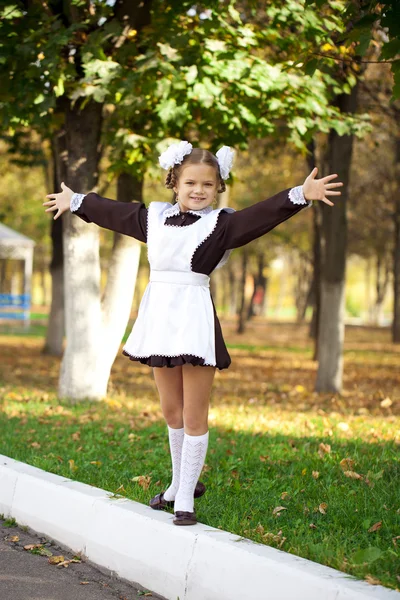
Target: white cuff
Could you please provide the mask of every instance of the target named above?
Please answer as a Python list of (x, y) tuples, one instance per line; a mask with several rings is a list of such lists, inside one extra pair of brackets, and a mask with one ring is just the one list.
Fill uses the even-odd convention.
[(85, 196), (85, 194), (74, 193), (71, 198), (70, 204), (70, 208), (71, 212), (73, 212), (77, 211), (80, 207)]
[(289, 198), (292, 203), (297, 205), (302, 204), (308, 204), (308, 206), (312, 206), (312, 201), (307, 201), (304, 196), (303, 191), (303, 186), (297, 186), (295, 187), (290, 189), (289, 192)]

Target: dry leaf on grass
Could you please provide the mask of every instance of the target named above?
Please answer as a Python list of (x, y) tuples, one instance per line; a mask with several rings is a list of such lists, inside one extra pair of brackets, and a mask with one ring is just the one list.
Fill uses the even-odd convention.
[(327, 507), (328, 507), (327, 503), (321, 503), (318, 508), (319, 512), (322, 514), (326, 514)]
[(368, 532), (374, 532), (380, 529), (382, 525), (382, 521), (378, 521), (380, 522), (377, 522), (368, 529)]
[(349, 478), (354, 479), (361, 480), (363, 479), (363, 475), (361, 475), (353, 471), (344, 471), (344, 475)]
[(347, 457), (343, 459), (342, 459), (339, 464), (342, 469), (348, 471), (352, 471), (353, 468), (355, 464), (355, 461), (352, 459)]
[(274, 508), (272, 514), (275, 515), (279, 516), (281, 511), (286, 510), (287, 510), (287, 508), (282, 506), (279, 506)]

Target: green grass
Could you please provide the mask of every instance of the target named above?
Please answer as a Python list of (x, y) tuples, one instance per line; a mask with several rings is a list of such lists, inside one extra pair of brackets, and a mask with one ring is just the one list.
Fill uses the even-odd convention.
[[(392, 541), (400, 532), (400, 501), (399, 494), (400, 466), (398, 446), (393, 440), (377, 443), (363, 417), (355, 417), (350, 426), (357, 433), (350, 439), (342, 436), (339, 418), (331, 420), (332, 433), (327, 440), (325, 416), (299, 414), (292, 422), (282, 414), (279, 420), (273, 407), (258, 407), (256, 421), (251, 406), (241, 418), (241, 430), (233, 426), (234, 414), (238, 417), (237, 408), (226, 408), (218, 426), (210, 426), (210, 440), (203, 480), (207, 486), (207, 494), (196, 502), (198, 517), (201, 522), (330, 566), (361, 578), (372, 577), (384, 585), (396, 588), (399, 574), (400, 540)], [(118, 399), (93, 404), (86, 402), (73, 406), (51, 399), (11, 397), (9, 393), (5, 412), (0, 413), (1, 440), (0, 453), (51, 472), (99, 487), (145, 504), (170, 483), (170, 459), (166, 426), (150, 412), (137, 412), (131, 403), (128, 408)], [(362, 474), (363, 479), (350, 479), (339, 464), (346, 457), (355, 461), (350, 471)], [(389, 434), (390, 423), (376, 423), (382, 435)], [(331, 445), (330, 453), (319, 449), (322, 443)], [(383, 524), (374, 532), (367, 531), (380, 520)], [(143, 476), (142, 485), (133, 479)], [(280, 506), (285, 508), (275, 514), (274, 509)]]

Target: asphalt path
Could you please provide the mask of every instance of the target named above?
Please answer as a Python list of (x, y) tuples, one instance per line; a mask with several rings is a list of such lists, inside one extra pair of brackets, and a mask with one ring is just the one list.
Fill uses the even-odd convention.
[[(26, 527), (20, 527), (11, 521), (0, 518), (0, 600), (135, 600), (149, 598), (156, 600), (166, 600), (138, 585), (126, 582), (102, 571), (82, 557), (75, 555), (70, 551), (63, 549), (51, 540), (40, 536)], [(64, 565), (55, 563), (62, 560), (60, 556), (64, 558)], [(24, 546), (37, 546), (36, 548), (24, 549)], [(66, 562), (75, 558), (76, 562)], [(54, 560), (54, 564), (48, 561)]]

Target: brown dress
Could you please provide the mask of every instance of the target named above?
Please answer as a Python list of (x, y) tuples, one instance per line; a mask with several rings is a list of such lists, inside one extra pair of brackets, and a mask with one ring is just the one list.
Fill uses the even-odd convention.
[[(265, 234), (312, 203), (296, 204), (289, 197), (289, 193), (292, 188), (288, 188), (267, 199), (233, 213), (221, 211), (217, 224), (213, 232), (195, 251), (192, 262), (192, 271), (210, 275), (223, 256), (226, 250), (240, 247)], [(104, 198), (91, 191), (85, 196), (79, 208), (73, 213), (88, 223), (94, 222), (101, 227), (130, 236), (146, 244), (147, 220), (147, 209), (144, 203), (138, 202), (127, 203)], [(174, 367), (187, 363), (203, 366), (204, 359), (190, 355), (183, 355), (176, 357), (153, 356), (137, 358), (132, 357), (123, 351), (131, 360), (135, 360), (153, 367)], [(220, 324), (213, 301), (216, 365), (219, 370), (230, 367), (231, 359), (224, 341)], [(166, 225), (189, 226), (201, 217), (194, 212), (178, 213), (166, 219)]]

